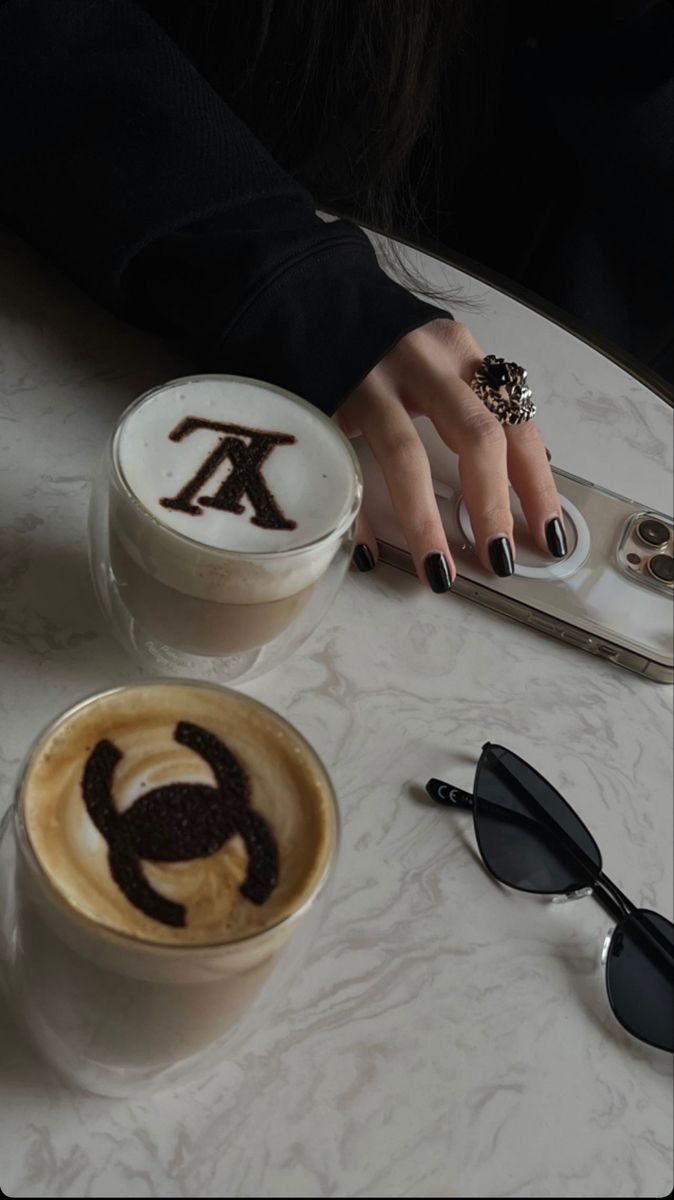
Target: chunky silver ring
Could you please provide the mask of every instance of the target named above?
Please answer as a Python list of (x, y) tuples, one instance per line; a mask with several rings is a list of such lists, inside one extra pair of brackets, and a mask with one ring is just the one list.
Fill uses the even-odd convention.
[(526, 383), (527, 371), (515, 362), (507, 362), (502, 358), (491, 354), (486, 356), (471, 382), (471, 387), (500, 423), (510, 425), (517, 425), (532, 419), (536, 412), (536, 407), (531, 398), (533, 393)]

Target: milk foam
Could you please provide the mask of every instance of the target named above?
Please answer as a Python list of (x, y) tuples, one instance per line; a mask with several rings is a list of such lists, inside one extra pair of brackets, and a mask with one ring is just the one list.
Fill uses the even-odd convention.
[[(332, 422), (282, 389), (247, 379), (228, 376), (203, 376), (174, 381), (148, 394), (123, 421), (118, 432), (116, 450), (119, 469), (129, 489), (158, 523), (207, 547), (249, 553), (292, 550), (325, 537), (342, 524), (352, 508), (358, 483), (352, 457), (341, 433)], [(169, 508), (160, 501), (174, 498), (197, 474), (227, 435), (246, 453), (255, 438), (198, 426), (177, 441), (170, 438), (186, 418), (227, 424), (291, 437), (292, 443), (274, 445), (259, 467), (260, 477), (291, 528), (266, 527), (252, 522), (257, 510), (246, 492), (239, 498), (244, 511), (237, 513), (199, 504), (200, 496), (213, 497), (235, 468), (228, 454), (196, 490), (193, 503), (198, 512), (190, 513)]]
[[(324, 876), (336, 835), (335, 816), (329, 783), (311, 749), (272, 713), (244, 696), (226, 690), (195, 685), (154, 683), (122, 688), (89, 701), (59, 722), (37, 746), (23, 783), (22, 800), (28, 838), (38, 862), (55, 891), (77, 913), (107, 929), (144, 941), (201, 946), (237, 941), (276, 926), (303, 905)], [(150, 917), (129, 900), (111, 875), (108, 842), (93, 822), (84, 803), (82, 783), (86, 763), (94, 746), (106, 738), (121, 754), (113, 773), (111, 792), (116, 812), (125, 812), (147, 791), (179, 782), (214, 786), (213, 770), (192, 749), (175, 741), (177, 722), (190, 721), (222, 740), (249, 779), (251, 808), (265, 820), (277, 843), (279, 859), (278, 882), (264, 904), (255, 904), (239, 892), (248, 868), (248, 856), (242, 836), (235, 834), (211, 855), (178, 862), (141, 862), (142, 873), (156, 893), (185, 907), (186, 925), (176, 928)]]

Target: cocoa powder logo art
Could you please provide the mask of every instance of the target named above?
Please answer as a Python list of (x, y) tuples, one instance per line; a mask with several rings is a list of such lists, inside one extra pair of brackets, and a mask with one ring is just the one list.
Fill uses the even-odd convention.
[(278, 846), (268, 823), (250, 806), (250, 784), (246, 772), (220, 739), (198, 725), (182, 721), (175, 726), (174, 740), (199, 755), (212, 769), (216, 785), (176, 782), (144, 792), (123, 812), (116, 807), (113, 796), (113, 778), (116, 765), (124, 755), (112, 741), (103, 738), (94, 747), (87, 760), (81, 784), (82, 794), (89, 815), (108, 845), (108, 858), (112, 877), (131, 904), (151, 918), (168, 926), (185, 927), (186, 907), (165, 898), (150, 885), (143, 872), (141, 861), (175, 863), (213, 855), (236, 833), (243, 839), (248, 855), (247, 873), (239, 893), (258, 906), (267, 900), (278, 881)]
[[(169, 436), (172, 441), (179, 442), (198, 429), (210, 429), (222, 435), (217, 444), (193, 476), (174, 497), (161, 499), (160, 503), (166, 508), (187, 513), (195, 516), (200, 515), (204, 506), (241, 515), (245, 510), (242, 499), (246, 494), (255, 510), (251, 523), (266, 529), (291, 530), (297, 528), (297, 522), (286, 517), (263, 478), (262, 466), (276, 446), (295, 444), (296, 439), (293, 435), (253, 429), (233, 424), (186, 416), (172, 431)], [(225, 459), (231, 460), (232, 470), (213, 495), (200, 495), (196, 504), (197, 495)]]

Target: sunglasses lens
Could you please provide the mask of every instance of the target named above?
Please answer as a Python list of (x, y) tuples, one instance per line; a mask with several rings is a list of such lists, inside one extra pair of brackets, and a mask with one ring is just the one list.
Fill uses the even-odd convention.
[(664, 1050), (674, 1052), (674, 926), (666, 918), (648, 910), (637, 910), (620, 922), (613, 934), (606, 964), (606, 980), (610, 1004), (617, 1018), (626, 1029), (640, 1039)]
[(503, 883), (521, 890), (537, 893), (561, 893), (592, 885), (601, 870), (601, 855), (594, 840), (582, 822), (559, 794), (535, 771), (515, 755), (501, 747), (491, 745), (485, 748), (479, 763), (474, 788), (474, 819), (476, 835), (481, 854), (490, 871)]

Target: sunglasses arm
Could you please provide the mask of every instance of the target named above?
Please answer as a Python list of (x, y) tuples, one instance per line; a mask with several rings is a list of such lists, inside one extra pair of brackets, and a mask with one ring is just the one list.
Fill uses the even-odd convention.
[(473, 810), (473, 798), (472, 794), (441, 780), (433, 778), (428, 781), (425, 790), (431, 799), (444, 806)]

